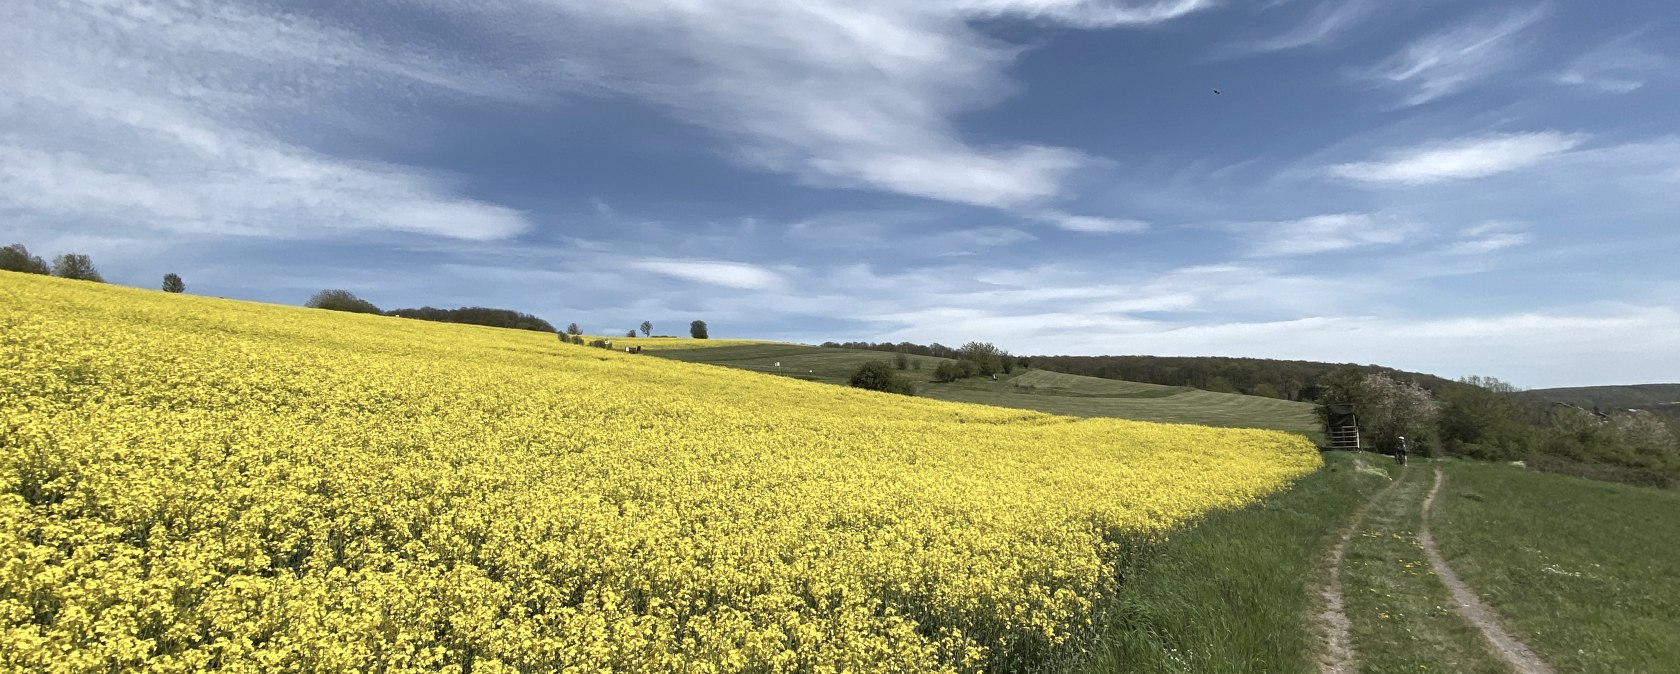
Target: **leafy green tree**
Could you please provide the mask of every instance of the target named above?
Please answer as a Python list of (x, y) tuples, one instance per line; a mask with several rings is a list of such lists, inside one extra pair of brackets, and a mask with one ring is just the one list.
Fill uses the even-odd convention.
[(852, 387), (914, 396), (914, 386), (909, 380), (895, 373), (893, 365), (885, 361), (870, 361), (860, 366), (851, 376), (849, 382)]
[(1360, 402), (1357, 414), (1361, 425), (1375, 446), (1386, 451), (1397, 446), (1399, 437), (1407, 437), (1412, 448), (1423, 449), (1426, 439), (1434, 435), (1435, 424), (1439, 413), (1437, 405), (1428, 391), (1414, 383), (1399, 381), (1382, 374), (1366, 375), (1359, 389)]
[(568, 335), (577, 336), (583, 334), (580, 326), (574, 322), (567, 325), (566, 332)]
[(338, 289), (329, 289), (317, 292), (305, 303), (306, 307), (355, 313), (376, 314), (384, 314), (378, 307), (346, 290)]
[(955, 382), (967, 376), (974, 376), (974, 362), (963, 360), (941, 360), (938, 365), (934, 366), (934, 382), (945, 383)]
[(691, 322), (690, 331), (692, 339), (709, 339), (707, 324), (702, 320), (696, 320)]
[(626, 338), (634, 338), (636, 335), (636, 330), (632, 329), (626, 332)]
[(1529, 421), (1530, 413), (1515, 386), (1491, 377), (1467, 377), (1459, 381), (1467, 386), (1446, 388), (1441, 391), (1441, 407), (1438, 427), (1444, 449), (1452, 455), (1487, 460), (1511, 460), (1527, 456), (1536, 440), (1534, 427)]
[(62, 278), (104, 283), (104, 280), (87, 255), (67, 253), (56, 257), (52, 266), (52, 275)]
[(184, 292), (184, 282), (179, 275), (172, 273), (168, 273), (163, 277), (162, 290), (169, 293), (180, 293)]
[(894, 365), (899, 370), (906, 370), (909, 366), (909, 355), (902, 351), (894, 353)]
[(1007, 354), (993, 344), (971, 341), (959, 349), (959, 359), (966, 361), (973, 362), (981, 376), (990, 376), (1002, 370), (1002, 360)]
[(41, 257), (32, 255), (22, 243), (15, 243), (0, 249), (0, 270), (44, 275), (49, 273), (49, 267)]
[(639, 327), (644, 337), (650, 336), (652, 330), (653, 324), (649, 321), (644, 320)]

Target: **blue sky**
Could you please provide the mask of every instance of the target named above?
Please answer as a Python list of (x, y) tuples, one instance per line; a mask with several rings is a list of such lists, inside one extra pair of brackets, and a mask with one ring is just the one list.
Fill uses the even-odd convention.
[(15, 0), (0, 7), (0, 240), (25, 242), (35, 253), (88, 252), (112, 282), (153, 287), (164, 272), (181, 273), (193, 293), (297, 304), (321, 288), (347, 288), (383, 307), (497, 305), (612, 334), (649, 320), (670, 335), (703, 318), (717, 337), (995, 343), (1016, 353), (1222, 355), (1375, 363), (1449, 376), (1492, 375), (1525, 387), (1680, 381), (1680, 50), (1680, 22), (1667, 1), (1565, 2), (1098, 0), (757, 0), (293, 2)]

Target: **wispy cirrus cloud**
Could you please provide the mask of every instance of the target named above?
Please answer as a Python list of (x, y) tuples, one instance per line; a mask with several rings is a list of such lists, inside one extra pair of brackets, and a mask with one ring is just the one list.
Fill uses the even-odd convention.
[(937, 0), (926, 4), (933, 6), (947, 6), (965, 15), (984, 18), (1010, 16), (1050, 21), (1082, 28), (1099, 28), (1152, 25), (1176, 19), (1217, 6), (1216, 0)]
[(1612, 41), (1579, 56), (1553, 78), (1561, 84), (1620, 94), (1630, 93), (1644, 87), (1648, 81), (1662, 75), (1669, 68), (1670, 60), (1661, 54), (1643, 47), (1635, 43), (1636, 36), (1630, 35)]
[(395, 164), (333, 156), (284, 139), (275, 132), (290, 109), (315, 106), (325, 118), (350, 91), (370, 90), (382, 95), (514, 96), (513, 89), (496, 86), (502, 80), (444, 55), (371, 41), (268, 6), (187, 1), (174, 3), (49, 3), (26, 0), (8, 7), (10, 20), (0, 23), (0, 93), (7, 101), (0, 113), (0, 200), (25, 217), (94, 226), (284, 238), (330, 236), (352, 232), (386, 231), (475, 240), (506, 238), (531, 226), (521, 211), (463, 196), (451, 177)]
[(630, 268), (684, 280), (743, 290), (771, 290), (783, 285), (785, 281), (782, 276), (767, 268), (757, 265), (739, 262), (705, 260), (655, 259), (630, 260), (626, 265)]
[(956, 203), (1009, 208), (1066, 196), (1066, 178), (1095, 161), (1077, 149), (1026, 142), (972, 142), (956, 129), (955, 117), (996, 103), (1018, 88), (1005, 74), (1020, 50), (984, 35), (971, 24), (977, 18), (1029, 19), (1075, 28), (1143, 26), (1170, 21), (1213, 6), (1208, 0), (937, 0), (932, 2), (728, 0), (657, 0), (642, 2), (475, 3), (435, 0), (438, 4), (536, 47), (538, 62), (526, 68), (564, 73), (572, 90), (648, 100), (676, 118), (711, 130), (730, 144), (729, 155), (743, 164), (789, 175), (815, 186), (871, 189)]
[(1462, 91), (1491, 76), (1514, 66), (1522, 57), (1522, 34), (1545, 15), (1541, 5), (1482, 15), (1413, 41), (1386, 59), (1356, 74), (1358, 78), (1402, 90), (1404, 106), (1420, 105)]
[(1586, 135), (1547, 131), (1543, 132), (1485, 135), (1429, 143), (1409, 148), (1387, 150), (1380, 158), (1370, 161), (1336, 164), (1328, 168), (1327, 173), (1336, 178), (1360, 183), (1380, 185), (1424, 185), (1454, 180), (1478, 178), (1534, 166), (1577, 147), (1589, 139)]
[(1234, 55), (1277, 52), (1326, 44), (1336, 41), (1353, 28), (1373, 16), (1381, 5), (1373, 0), (1327, 0), (1317, 5), (1302, 18), (1300, 22), (1291, 29), (1267, 38), (1234, 44), (1223, 51), (1224, 55)]
[(1511, 223), (1499, 222), (1487, 222), (1470, 227), (1461, 232), (1458, 240), (1447, 245), (1444, 250), (1449, 254), (1470, 256), (1486, 254), (1528, 244), (1533, 238), (1532, 234)]
[(1067, 231), (1097, 234), (1136, 233), (1148, 230), (1150, 226), (1147, 222), (1134, 219), (1105, 217), (1071, 214), (1059, 211), (1051, 210), (1037, 214), (1037, 219)]
[(1340, 213), (1313, 216), (1294, 220), (1243, 226), (1254, 244), (1249, 254), (1253, 257), (1281, 257), (1318, 254), (1384, 244), (1396, 244), (1405, 240), (1408, 234), (1416, 229), (1414, 225), (1390, 216), (1367, 213)]

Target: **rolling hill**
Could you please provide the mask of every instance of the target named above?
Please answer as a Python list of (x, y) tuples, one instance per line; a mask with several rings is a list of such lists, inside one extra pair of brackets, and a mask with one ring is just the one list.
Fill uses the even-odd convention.
[(1538, 397), (1549, 402), (1564, 403), (1586, 408), (1600, 408), (1607, 411), (1633, 409), (1680, 414), (1680, 384), (1645, 384), (1636, 385), (1572, 387), (1529, 390), (1528, 394)]
[[(914, 356), (911, 362), (921, 361), (921, 368), (901, 371), (916, 383), (918, 395), (936, 399), (1032, 410), (1075, 417), (1107, 417), (1147, 421), (1272, 429), (1300, 433), (1316, 438), (1319, 432), (1312, 404), (1264, 397), (1210, 392), (1191, 388), (1114, 380), (1033, 369), (998, 376), (997, 380), (973, 378), (950, 383), (932, 382), (932, 370), (941, 358)], [(877, 351), (784, 344), (765, 344), (657, 352), (658, 356), (687, 362), (711, 364), (845, 386), (852, 372), (865, 362), (891, 360), (891, 355)]]

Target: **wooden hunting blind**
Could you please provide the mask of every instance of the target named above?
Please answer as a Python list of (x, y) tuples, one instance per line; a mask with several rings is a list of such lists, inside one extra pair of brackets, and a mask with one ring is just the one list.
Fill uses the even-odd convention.
[(1332, 403), (1326, 405), (1325, 422), (1325, 431), (1332, 449), (1339, 449), (1357, 451), (1361, 449), (1361, 440), (1357, 420), (1355, 404), (1347, 403)]

